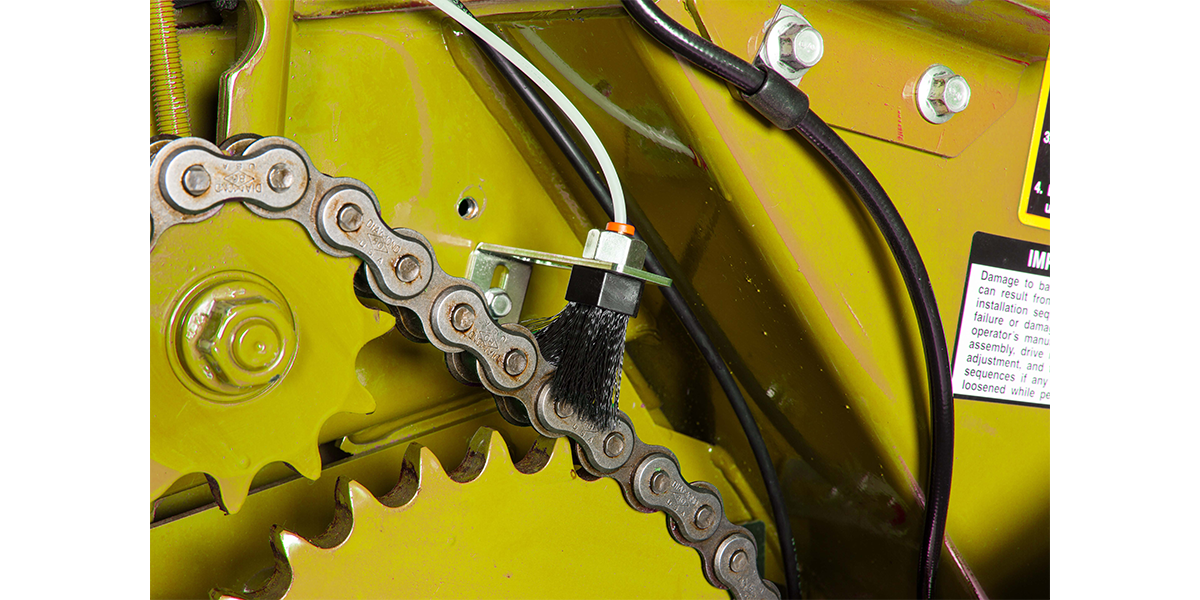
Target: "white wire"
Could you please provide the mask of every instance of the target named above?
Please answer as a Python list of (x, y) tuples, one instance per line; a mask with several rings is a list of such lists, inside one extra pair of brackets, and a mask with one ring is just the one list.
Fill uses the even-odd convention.
[(660, 131), (639, 120), (605, 96), (585, 80), (564, 61), (530, 28), (521, 28), (519, 31), (542, 57), (586, 97), (591, 100), (611, 116), (634, 131), (653, 142), (694, 159), (694, 152), (668, 131)]
[(596, 133), (578, 110), (552, 82), (518, 52), (450, 0), (429, 0), (432, 4), (486, 42), (513, 64), (542, 89), (567, 117), (583, 137), (598, 162), (612, 198), (614, 221), (620, 223), (627, 223), (625, 201), (622, 188), (614, 164)]

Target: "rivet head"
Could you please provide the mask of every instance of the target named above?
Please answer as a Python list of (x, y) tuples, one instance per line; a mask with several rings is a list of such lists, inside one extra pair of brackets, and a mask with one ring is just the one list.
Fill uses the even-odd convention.
[(420, 276), (420, 262), (414, 255), (404, 255), (397, 263), (395, 271), (398, 279), (405, 283), (410, 283), (415, 280)]
[(511, 376), (517, 376), (525, 371), (527, 364), (527, 358), (524, 352), (518, 349), (512, 349), (506, 354), (504, 362), (505, 372)]
[(697, 511), (695, 515), (694, 522), (699, 529), (707, 529), (714, 524), (716, 515), (714, 510), (708, 505), (702, 505)]
[(476, 317), (475, 312), (472, 307), (466, 304), (459, 304), (453, 310), (451, 316), (452, 326), (458, 331), (463, 332), (467, 331), (473, 327)]
[(657, 471), (650, 477), (650, 488), (653, 493), (657, 495), (661, 495), (667, 491), (670, 481), (670, 477), (665, 471)]
[(570, 418), (574, 413), (574, 409), (571, 404), (561, 401), (555, 401), (554, 408), (555, 414), (559, 417), (565, 419)]
[(338, 227), (343, 231), (348, 233), (356, 231), (360, 228), (363, 215), (362, 211), (356, 204), (346, 204), (338, 211), (337, 221)]
[(205, 193), (211, 187), (211, 177), (205, 168), (201, 165), (193, 165), (184, 171), (182, 179), (182, 184), (185, 190), (190, 194), (194, 196), (199, 196)]
[(293, 173), (291, 167), (284, 163), (277, 163), (269, 170), (267, 178), (269, 187), (276, 192), (284, 192), (293, 185), (295, 178)]
[(604, 451), (607, 456), (611, 458), (616, 458), (621, 455), (625, 448), (625, 437), (619, 432), (613, 432), (607, 436), (604, 442)]
[(745, 551), (739, 549), (730, 557), (729, 564), (730, 570), (734, 573), (739, 573), (745, 570), (748, 566), (749, 558)]

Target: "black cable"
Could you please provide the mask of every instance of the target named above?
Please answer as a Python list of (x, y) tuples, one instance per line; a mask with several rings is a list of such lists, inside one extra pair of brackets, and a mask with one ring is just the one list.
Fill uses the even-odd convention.
[[(660, 290), (709, 365), (728, 398), (746, 436), (763, 478), (778, 533), (787, 583), (787, 598), (800, 598), (798, 567), (790, 521), (776, 472), (760, 430), (734, 378), (704, 328), (678, 290), (673, 287), (659, 287)], [(562, 151), (609, 218), (613, 218), (613, 207), (608, 188), (600, 178), (574, 140), (541, 97), (526, 76), (488, 44), (472, 34), (481, 50), (507, 80)], [(645, 266), (649, 272), (670, 277), (654, 255), (648, 251)]]
[(924, 350), (928, 381), (931, 389), (931, 461), (919, 579), (920, 584), (919, 597), (931, 599), (941, 551), (950, 494), (953, 465), (954, 411), (948, 350), (936, 302), (923, 261), (904, 222), (880, 184), (861, 160), (832, 129), (812, 111), (802, 119), (797, 130), (835, 166), (859, 196), (881, 230), (899, 265), (916, 312)]
[[(808, 98), (792, 85), (779, 85), (774, 73), (762, 71), (691, 32), (671, 19), (649, 0), (623, 0), (626, 9), (648, 33), (685, 58), (741, 89), (750, 104), (782, 128), (795, 128), (833, 165), (852, 187), (885, 237), (905, 281), (917, 318), (922, 341), (931, 395), (931, 453), (924, 533), (919, 578), (919, 597), (932, 597), (944, 534), (953, 469), (954, 414), (948, 350), (936, 301), (923, 261), (903, 220), (883, 188), (863, 162), (828, 125), (808, 109)], [(747, 75), (747, 69), (759, 72), (758, 78)]]
[(694, 33), (672, 19), (658, 8), (652, 0), (623, 0), (623, 3), (633, 19), (648, 33), (658, 41), (690, 62), (731, 83), (744, 92), (751, 93), (759, 89), (765, 81), (765, 74), (750, 64)]

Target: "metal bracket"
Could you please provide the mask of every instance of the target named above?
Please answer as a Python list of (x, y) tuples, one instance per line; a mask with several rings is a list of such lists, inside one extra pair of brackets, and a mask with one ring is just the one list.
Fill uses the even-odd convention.
[[(466, 270), (468, 279), (475, 283), (485, 291), (485, 298), (489, 314), (501, 324), (518, 323), (527, 291), (532, 270), (532, 264), (511, 258), (499, 253), (490, 252), (484, 248), (487, 244), (480, 244), (469, 256)], [(499, 277), (498, 286), (493, 286), (497, 273), (502, 268)]]

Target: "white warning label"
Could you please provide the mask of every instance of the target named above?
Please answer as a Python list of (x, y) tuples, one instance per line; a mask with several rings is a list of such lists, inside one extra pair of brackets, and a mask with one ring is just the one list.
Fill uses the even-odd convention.
[(980, 232), (974, 236), (954, 355), (953, 390), (956, 397), (1049, 407), (1050, 402), (1050, 255), (1049, 246), (1000, 237)]

